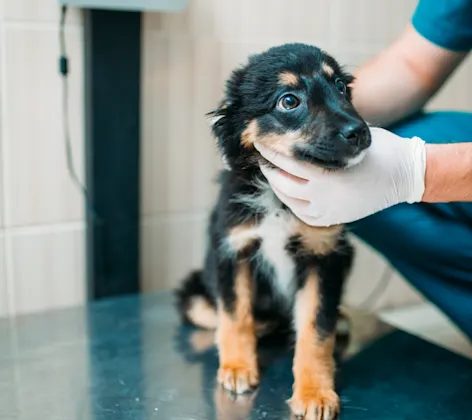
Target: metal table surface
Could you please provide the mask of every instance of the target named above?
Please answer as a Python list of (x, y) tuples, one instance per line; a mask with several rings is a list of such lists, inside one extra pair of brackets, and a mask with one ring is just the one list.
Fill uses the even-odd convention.
[[(260, 349), (263, 368), (261, 385), (258, 391), (249, 396), (234, 398), (214, 384), (217, 360), (212, 333), (199, 331), (180, 325), (170, 293), (98, 301), (86, 307), (0, 320), (0, 420), (109, 420), (130, 419), (197, 420), (290, 419), (286, 400), (292, 392), (291, 352), (282, 348), (266, 347)], [(458, 408), (465, 398), (460, 391), (472, 384), (468, 361), (387, 326), (372, 317), (357, 313), (352, 316), (354, 328), (353, 339), (347, 351), (347, 359), (339, 368), (347, 373), (341, 380), (342, 419), (414, 419), (408, 409), (403, 410), (402, 402), (420, 389), (426, 389), (434, 400), (436, 391), (444, 392), (442, 385), (447, 384), (447, 390), (456, 400), (447, 394), (448, 401)], [(413, 357), (408, 368), (415, 376), (431, 370), (430, 364), (440, 365), (434, 360), (444, 360), (445, 369), (461, 371), (457, 389), (444, 379), (445, 372), (439, 368), (438, 375), (443, 375), (437, 387), (418, 376), (419, 385), (412, 378), (411, 387), (393, 386), (401, 389), (398, 396), (386, 384), (395, 370), (395, 359), (402, 348), (414, 351), (422, 357)], [(442, 419), (460, 418), (451, 409), (433, 401), (425, 405)], [(373, 365), (367, 369), (354, 360), (365, 352)], [(392, 343), (401, 343), (395, 354), (388, 354)], [(374, 346), (382, 340), (387, 340), (380, 351)], [(385, 402), (369, 395), (374, 389)], [(385, 405), (390, 408), (386, 416), (379, 415)], [(423, 358), (431, 346), (433, 356)], [(453, 357), (452, 362), (445, 359)]]

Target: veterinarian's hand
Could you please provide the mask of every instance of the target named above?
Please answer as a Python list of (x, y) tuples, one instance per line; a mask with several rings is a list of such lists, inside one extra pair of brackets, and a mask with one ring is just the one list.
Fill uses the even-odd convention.
[(259, 144), (254, 145), (262, 156), (281, 170), (271, 169), (262, 164), (261, 169), (277, 196), (304, 222), (313, 226), (328, 226), (353, 222), (394, 205), (405, 202), (412, 203), (421, 201), (425, 186), (426, 155), (425, 142), (418, 138), (406, 139), (380, 128), (370, 128), (372, 136), (372, 144), (363, 160), (357, 165), (344, 170), (326, 171), (281, 155)]

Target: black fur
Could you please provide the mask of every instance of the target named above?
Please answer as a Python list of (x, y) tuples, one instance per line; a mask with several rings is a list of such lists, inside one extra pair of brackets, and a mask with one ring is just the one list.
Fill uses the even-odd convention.
[(202, 271), (193, 271), (184, 281), (181, 287), (176, 291), (177, 305), (179, 312), (183, 321), (190, 323), (192, 322), (187, 315), (191, 301), (194, 297), (201, 297), (211, 305), (209, 306), (215, 307), (214, 299), (212, 295), (205, 286), (202, 281)]
[[(297, 147), (292, 151), (296, 158), (329, 168), (338, 168), (343, 166), (343, 158), (349, 157), (370, 146), (370, 136), (365, 122), (352, 106), (350, 85), (353, 80), (353, 76), (344, 71), (334, 59), (318, 48), (303, 44), (285, 44), (268, 50), (263, 53), (250, 57), (248, 64), (234, 71), (226, 85), (226, 97), (219, 108), (209, 114), (215, 117), (220, 117), (213, 127), (213, 132), (217, 138), (220, 150), (233, 170), (240, 172), (256, 168), (258, 162), (251, 150), (244, 149), (241, 144), (241, 135), (251, 120), (257, 119), (261, 136), (270, 133), (283, 134), (291, 130), (299, 129), (307, 139), (310, 147)], [(293, 112), (280, 112), (277, 108), (277, 101), (283, 94), (294, 93), (302, 99), (302, 105)], [(294, 87), (281, 86), (277, 77), (284, 72), (290, 72), (300, 77), (300, 83)], [(338, 134), (344, 133), (354, 128), (359, 134), (354, 145)], [(322, 70), (323, 64), (327, 64), (335, 73), (331, 76), (326, 75)], [(340, 86), (344, 86), (345, 91), (340, 92)]]
[[(277, 275), (262, 246), (264, 238), (258, 237), (236, 252), (228, 251), (227, 241), (230, 230), (247, 222), (259, 225), (268, 217), (294, 217), (287, 208), (272, 195), (270, 207), (265, 201), (272, 192), (259, 168), (259, 164), (264, 164), (255, 149), (243, 139), (250, 123), (258, 123), (256, 136), (283, 135), (298, 130), (301, 134), (301, 140), (292, 144), (291, 153), (294, 157), (328, 169), (338, 169), (370, 145), (370, 137), (367, 126), (352, 105), (350, 87), (353, 78), (340, 67), (336, 61), (318, 48), (302, 44), (286, 44), (251, 57), (246, 65), (234, 71), (226, 85), (226, 96), (217, 109), (209, 115), (217, 120), (212, 127), (219, 148), (229, 167), (220, 173), (220, 194), (209, 219), (208, 236), (209, 242), (203, 272), (193, 273), (177, 292), (179, 308), (184, 319), (190, 300), (196, 296), (203, 297), (213, 308), (219, 299), (227, 311), (232, 313), (235, 299), (234, 283), (237, 261), (249, 261), (253, 290), (253, 312), (256, 322), (272, 321), (286, 329), (292, 322), (293, 296), (279, 296), (274, 290), (273, 277)], [(319, 277), (319, 306), (314, 327), (321, 340), (333, 334), (338, 316), (338, 310), (344, 282), (352, 264), (353, 252), (344, 230), (337, 236), (336, 246), (326, 255), (316, 255), (304, 243), (300, 234), (290, 235), (281, 246), (294, 262), (295, 268), (291, 281), (295, 283), (294, 292), (303, 287), (309, 272), (316, 271)], [(296, 109), (288, 111), (280, 108), (280, 98), (289, 93), (295, 95), (300, 104)], [(291, 86), (281, 84), (280, 75), (286, 72), (295, 75), (298, 84)]]

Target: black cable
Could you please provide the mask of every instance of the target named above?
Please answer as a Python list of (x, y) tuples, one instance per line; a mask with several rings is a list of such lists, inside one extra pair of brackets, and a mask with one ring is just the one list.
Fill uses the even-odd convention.
[[(101, 252), (93, 252), (94, 259), (91, 263), (90, 271), (103, 274), (107, 272), (106, 244), (104, 239), (105, 231), (104, 233), (105, 225), (104, 220), (98, 215), (90, 199), (89, 194), (86, 188), (81, 182), (74, 167), (69, 120), (69, 109), (68, 105), (69, 99), (69, 88), (68, 83), (69, 65), (66, 46), (65, 35), (65, 24), (68, 6), (62, 5), (61, 10), (59, 33), (60, 54), (59, 61), (59, 71), (63, 80), (63, 96), (62, 100), (63, 124), (67, 166), (69, 174), (72, 180), (84, 197), (87, 213), (95, 227), (93, 238), (94, 247)], [(92, 283), (87, 285), (89, 294), (92, 298), (96, 296), (95, 284), (94, 283), (98, 279), (89, 279)]]
[(80, 180), (75, 169), (74, 165), (70, 131), (69, 116), (69, 88), (68, 83), (69, 65), (68, 61), (65, 37), (65, 24), (68, 7), (66, 4), (61, 7), (61, 12), (59, 34), (60, 53), (59, 62), (59, 71), (62, 77), (63, 83), (62, 108), (63, 114), (63, 124), (67, 166), (70, 177), (76, 186), (83, 195), (86, 203), (87, 209), (92, 216), (97, 221), (101, 221), (92, 204), (87, 190)]

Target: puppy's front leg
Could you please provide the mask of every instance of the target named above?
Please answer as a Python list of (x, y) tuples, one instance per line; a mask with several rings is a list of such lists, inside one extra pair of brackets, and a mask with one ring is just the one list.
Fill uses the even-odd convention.
[(296, 333), (296, 345), (293, 366), (294, 380), (293, 395), (289, 403), (295, 415), (302, 416), (306, 420), (333, 420), (339, 412), (339, 398), (334, 389), (334, 372), (335, 368), (333, 356), (335, 340), (334, 332), (320, 331), (319, 322), (320, 312), (322, 308), (319, 277), (316, 271), (310, 271), (297, 294), (295, 303), (294, 314)]
[(235, 265), (225, 271), (231, 278), (220, 279), (225, 283), (220, 285), (220, 300), (218, 306), (218, 324), (216, 338), (219, 353), (220, 365), (218, 373), (218, 380), (226, 389), (240, 394), (252, 389), (259, 384), (259, 376), (256, 349), (256, 336), (253, 316), (252, 299), (252, 284), (251, 271), (247, 261), (241, 260), (233, 264)]

